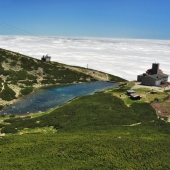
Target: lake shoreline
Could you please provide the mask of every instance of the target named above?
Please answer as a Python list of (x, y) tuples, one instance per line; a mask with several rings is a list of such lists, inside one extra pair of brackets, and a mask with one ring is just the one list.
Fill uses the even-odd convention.
[[(42, 84), (36, 84), (32, 87), (34, 88), (32, 92), (26, 95), (24, 95), (15, 99), (9, 101), (5, 100), (2, 100), (0, 97), (0, 106), (3, 106), (3, 109), (2, 110), (20, 100), (22, 100), (22, 98), (26, 97), (26, 96), (31, 94), (35, 92), (37, 89), (45, 87), (56, 86), (72, 85), (73, 85), (85, 83), (92, 83), (90, 82), (80, 82), (78, 83), (64, 83), (50, 84), (44, 84), (46, 85)], [(97, 82), (99, 81), (95, 81), (93, 82)]]
[[(104, 88), (105, 91), (108, 85), (108, 89), (110, 86), (114, 88), (115, 84), (118, 85), (120, 84), (114, 82), (97, 81), (93, 82), (80, 82), (82, 83), (60, 84), (55, 85), (53, 84), (49, 84), (44, 86), (35, 87), (35, 89), (30, 94), (22, 96), (21, 98), (15, 99), (11, 101), (10, 100), (10, 105), (7, 106), (0, 111), (1, 113), (0, 112), (1, 116), (3, 114), (8, 115), (12, 114), (17, 115), (28, 115), (33, 113), (33, 114), (41, 112), (44, 112), (50, 109), (55, 108), (54, 103), (52, 103), (52, 107), (48, 106), (50, 108), (45, 109), (44, 111), (44, 108), (46, 108), (46, 105), (44, 105), (42, 106), (42, 110), (37, 110), (36, 112), (32, 111), (34, 112), (27, 111), (29, 112), (21, 114), (17, 114), (6, 112), (5, 114), (5, 110), (8, 110), (8, 108), (12, 108), (9, 110), (16, 110), (22, 108), (23, 110), (22, 106), (13, 106), (18, 104), (16, 103), (23, 103), (25, 99), (26, 101), (28, 97), (29, 96), (35, 94), (35, 91), (37, 94), (37, 91), (47, 87), (47, 89), (50, 88), (56, 88), (58, 85), (58, 88), (64, 86), (62, 87), (68, 86), (70, 86), (66, 88), (70, 88), (71, 86), (71, 85), (75, 85), (80, 88), (80, 92), (77, 92), (77, 89), (74, 89), (75, 93), (79, 93), (76, 95), (80, 96), (84, 96), (86, 92), (81, 92), (84, 91), (83, 85), (88, 84), (92, 91), (87, 92), (87, 95), (92, 93), (93, 95), (96, 91), (103, 91), (103, 90), (100, 89)], [(64, 104), (62, 102), (61, 104), (59, 103), (64, 101), (62, 100), (68, 100), (63, 102), (66, 103), (69, 102), (78, 96), (74, 96), (74, 91), (73, 94), (69, 94), (69, 95), (65, 94), (62, 95), (66, 96), (63, 98), (63, 96), (58, 96), (56, 104), (58, 101), (60, 106)], [(29, 106), (34, 110), (38, 108), (37, 107), (35, 104), (36, 108), (34, 109), (32, 105)], [(72, 88), (76, 88), (77, 87), (73, 86)], [(93, 88), (90, 86), (95, 86)], [(49, 95), (54, 95), (53, 93)], [(21, 113), (22, 111), (20, 110), (19, 112)], [(39, 101), (40, 105), (42, 105)], [(40, 100), (44, 100), (44, 97), (43, 99)], [(87, 88), (86, 90), (88, 91)], [(69, 96), (70, 95), (71, 95), (71, 97)], [(93, 84), (94, 82), (94, 85)], [(112, 84), (109, 84), (110, 83)]]

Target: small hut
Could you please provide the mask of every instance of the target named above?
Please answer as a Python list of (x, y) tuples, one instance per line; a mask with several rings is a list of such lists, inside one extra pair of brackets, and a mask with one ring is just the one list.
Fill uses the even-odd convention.
[(134, 100), (140, 100), (141, 98), (141, 96), (136, 93), (132, 93), (130, 96), (131, 99)]
[(131, 89), (126, 91), (128, 96), (129, 96), (133, 93), (135, 93), (135, 91)]
[(127, 95), (133, 100), (140, 100), (141, 98), (142, 97), (133, 90), (131, 89), (129, 90), (127, 90)]
[(50, 62), (51, 61), (51, 57), (49, 55), (48, 57), (48, 53), (46, 56), (42, 55), (44, 56), (40, 59), (43, 61)]

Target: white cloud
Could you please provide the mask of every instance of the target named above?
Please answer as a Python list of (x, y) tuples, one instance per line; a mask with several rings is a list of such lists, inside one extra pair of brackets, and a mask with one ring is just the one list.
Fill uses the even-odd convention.
[(124, 39), (115, 39), (93, 38), (78, 38), (44, 37), (18, 36), (0, 36), (0, 48), (2, 48), (17, 52), (39, 59), (41, 59), (42, 55), (49, 54), (52, 58), (52, 60), (62, 63), (79, 66), (86, 67), (88, 63), (89, 68), (90, 68), (105, 72), (115, 75), (119, 76), (128, 80), (136, 80), (137, 75), (141, 74), (147, 70), (147, 69), (152, 67), (152, 63), (156, 62), (160, 63), (160, 67), (166, 74), (170, 75), (170, 41), (166, 40), (146, 40)]

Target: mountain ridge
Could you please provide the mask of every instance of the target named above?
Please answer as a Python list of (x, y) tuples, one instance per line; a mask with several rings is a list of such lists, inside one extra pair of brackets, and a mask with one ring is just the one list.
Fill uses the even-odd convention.
[(85, 82), (99, 81), (112, 81), (121, 82), (126, 81), (119, 77), (98, 71), (90, 69), (63, 64), (56, 62), (47, 62), (40, 60), (18, 53), (0, 48), (0, 63), (1, 61), (0, 70), (0, 105), (2, 109), (4, 105), (5, 106), (11, 104), (15, 100), (19, 98), (32, 92), (36, 88), (43, 86), (49, 85), (68, 84), (73, 84)]

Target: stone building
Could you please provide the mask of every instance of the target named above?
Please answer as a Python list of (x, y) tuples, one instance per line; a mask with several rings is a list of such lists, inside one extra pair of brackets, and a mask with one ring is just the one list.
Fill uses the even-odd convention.
[(162, 70), (159, 69), (159, 63), (153, 63), (152, 66), (152, 68), (147, 70), (145, 74), (144, 72), (143, 74), (137, 76), (137, 81), (144, 85), (155, 86), (160, 86), (164, 84), (168, 81), (168, 75), (163, 73)]

